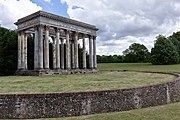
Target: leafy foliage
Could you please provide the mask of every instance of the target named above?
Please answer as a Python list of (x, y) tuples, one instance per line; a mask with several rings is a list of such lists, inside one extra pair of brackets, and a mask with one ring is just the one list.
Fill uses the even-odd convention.
[[(174, 45), (179, 55), (180, 55), (180, 32), (175, 32), (177, 33), (174, 33), (170, 36), (168, 38)], [(179, 61), (180, 61), (180, 60), (179, 59)]]
[(124, 60), (126, 62), (131, 62), (129, 63), (138, 62), (145, 62), (149, 61), (150, 55), (150, 53), (149, 53), (147, 48), (142, 44), (137, 43), (133, 43), (133, 44), (129, 46), (129, 48), (124, 51), (123, 52), (124, 57), (125, 55)]
[(165, 37), (161, 35), (158, 36), (153, 49), (151, 50), (152, 58), (152, 63), (158, 65), (156, 64), (161, 65), (177, 64), (179, 61), (179, 55), (176, 48), (172, 42), (172, 41)]
[(8, 75), (13, 74), (16, 69), (17, 63), (17, 35), (15, 31), (9, 30), (4, 28), (0, 28), (0, 75)]
[(108, 56), (104, 55), (100, 56), (101, 55), (97, 55), (97, 62), (100, 63), (122, 63), (123, 61), (123, 56), (119, 55), (112, 55), (114, 56), (110, 55), (106, 55)]

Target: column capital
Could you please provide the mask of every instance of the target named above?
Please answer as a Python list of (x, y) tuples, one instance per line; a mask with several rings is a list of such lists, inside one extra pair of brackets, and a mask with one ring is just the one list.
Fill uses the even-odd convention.
[(96, 40), (96, 37), (98, 36), (93, 36), (93, 40)]
[(46, 30), (50, 30), (50, 26), (46, 25), (44, 25), (44, 29)]
[(88, 35), (84, 33), (82, 33), (82, 37), (84, 38), (88, 37)]
[(89, 35), (89, 39), (93, 39), (93, 36), (91, 35)]
[(70, 34), (70, 30), (69, 29), (65, 29), (65, 33), (68, 34)]
[(54, 28), (55, 32), (60, 32), (61, 29), (56, 27)]
[(24, 34), (25, 34), (25, 31), (27, 30), (20, 30), (22, 31), (18, 31), (18, 33), (19, 35)]
[(73, 31), (74, 34), (77, 35), (80, 33), (77, 31)]
[(44, 28), (46, 26), (42, 24), (38, 24), (33, 26), (35, 30), (38, 30), (38, 28)]

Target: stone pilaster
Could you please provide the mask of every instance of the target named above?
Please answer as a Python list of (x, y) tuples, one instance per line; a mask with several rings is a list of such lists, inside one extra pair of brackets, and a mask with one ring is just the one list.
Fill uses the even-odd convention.
[(60, 38), (59, 40), (60, 36), (60, 30), (57, 28), (55, 29), (56, 33), (56, 69), (60, 69)]
[(93, 57), (92, 44), (92, 36), (90, 36), (89, 39), (89, 68), (92, 69), (93, 67)]
[(86, 64), (86, 46), (85, 39), (85, 35), (83, 33), (83, 40), (82, 38), (83, 42), (83, 59), (82, 57), (83, 61), (82, 59), (83, 63), (83, 69), (86, 69), (87, 65)]
[(74, 54), (75, 68), (78, 69), (79, 68), (79, 64), (78, 55), (78, 34), (79, 33), (75, 32), (74, 37)]
[(56, 67), (56, 39), (55, 41), (54, 37), (52, 37), (53, 41), (52, 45), (52, 49), (53, 63), (53, 69), (56, 69), (57, 65)]
[(97, 67), (97, 63), (96, 52), (96, 37), (94, 35), (93, 40), (93, 66), (96, 70)]
[(21, 68), (21, 58), (22, 60), (21, 55), (22, 50), (21, 47), (21, 34), (22, 33), (18, 32), (18, 67), (17, 65), (19, 71)]
[(27, 70), (28, 69), (27, 60), (27, 37), (28, 37), (27, 33), (24, 33), (24, 69)]
[(64, 69), (64, 40), (65, 39), (61, 38), (61, 69)]
[(45, 34), (44, 47), (44, 67), (45, 69), (49, 69), (49, 26), (45, 26)]
[(66, 69), (70, 69), (70, 57), (71, 59), (70, 54), (70, 44), (69, 40), (70, 32), (69, 30), (66, 30)]

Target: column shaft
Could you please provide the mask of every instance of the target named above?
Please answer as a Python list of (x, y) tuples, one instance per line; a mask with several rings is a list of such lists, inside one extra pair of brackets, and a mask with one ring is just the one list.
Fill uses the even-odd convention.
[(49, 69), (49, 28), (47, 25), (45, 28), (45, 35), (44, 48), (44, 67), (45, 69)]
[(24, 69), (27, 70), (28, 69), (27, 62), (27, 33), (25, 33), (24, 36)]
[(52, 49), (53, 61), (53, 69), (56, 69), (56, 42), (54, 38), (53, 39)]
[(75, 66), (75, 59), (74, 46), (74, 41), (71, 41), (71, 62), (72, 64), (71, 66), (74, 70)]
[(24, 62), (25, 58), (25, 56), (24, 52), (25, 54), (24, 49), (24, 31), (22, 31), (21, 34), (21, 68), (24, 69), (25, 69), (25, 60)]
[(82, 59), (83, 63), (83, 69), (86, 69), (87, 65), (86, 64), (86, 46), (85, 39), (85, 35), (83, 33), (83, 61)]
[(64, 40), (65, 39), (61, 38), (61, 58), (60, 56), (61, 60), (61, 69), (64, 69)]
[(34, 70), (37, 69), (38, 69), (38, 26), (35, 26), (34, 29), (35, 29), (34, 42)]
[(21, 70), (21, 58), (22, 60), (21, 55), (21, 50), (22, 52), (21, 47), (21, 35), (19, 31), (18, 33), (18, 66), (17, 66), (19, 71), (20, 68)]
[(90, 37), (89, 40), (89, 68), (92, 69), (93, 67), (93, 57), (92, 44), (92, 37)]
[(60, 69), (60, 41), (59, 43), (60, 39), (59, 40), (60, 32), (60, 31), (57, 27), (56, 32), (56, 68), (59, 69)]
[(75, 68), (78, 69), (79, 67), (78, 53), (78, 34), (79, 33), (75, 32), (74, 41), (74, 56), (75, 64)]
[(39, 25), (38, 36), (38, 69), (43, 69), (43, 26), (41, 25)]
[(97, 67), (97, 63), (96, 52), (96, 37), (93, 37), (93, 66), (96, 70)]
[(70, 69), (70, 49), (69, 36), (69, 32), (71, 31), (67, 30), (66, 33), (66, 69)]

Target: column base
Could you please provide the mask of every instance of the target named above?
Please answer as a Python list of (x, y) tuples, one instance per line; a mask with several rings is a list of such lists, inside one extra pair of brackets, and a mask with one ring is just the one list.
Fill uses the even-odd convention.
[(99, 71), (96, 69), (68, 69), (70, 70), (63, 69), (65, 70), (59, 69), (53, 70), (47, 69), (43, 69), (41, 70), (17, 70), (15, 73), (15, 75), (20, 76), (42, 76), (53, 75), (57, 75), (72, 74), (87, 74), (92, 73), (96, 73)]

